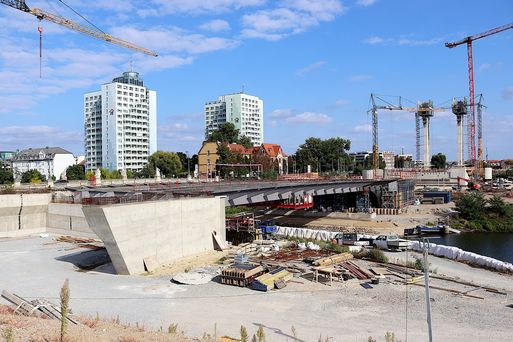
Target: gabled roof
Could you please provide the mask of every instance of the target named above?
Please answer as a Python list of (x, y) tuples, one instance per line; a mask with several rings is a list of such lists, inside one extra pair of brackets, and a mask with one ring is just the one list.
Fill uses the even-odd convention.
[(227, 144), (228, 149), (232, 152), (240, 153), (241, 154), (245, 154), (246, 152), (246, 148), (243, 146), (239, 144)]
[(280, 153), (283, 157), (287, 157), (287, 156), (282, 149), (280, 145), (274, 144), (265, 143), (263, 144), (262, 145), (263, 150), (264, 148), (265, 153), (269, 155), (271, 157), (277, 157)]
[(28, 160), (47, 160), (52, 159), (58, 154), (69, 154), (73, 155), (72, 153), (59, 147), (46, 147), (42, 148), (31, 148), (19, 151), (13, 158), (13, 161)]

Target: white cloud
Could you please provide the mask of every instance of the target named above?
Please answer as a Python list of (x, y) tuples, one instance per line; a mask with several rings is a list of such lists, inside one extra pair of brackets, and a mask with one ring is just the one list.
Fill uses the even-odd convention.
[(287, 118), (286, 121), (290, 123), (305, 124), (326, 124), (331, 122), (332, 118), (327, 115), (322, 113), (310, 112), (304, 112)]
[(65, 130), (57, 127), (53, 127), (45, 125), (29, 125), (25, 126), (12, 126), (0, 127), (0, 143), (10, 149), (16, 149), (20, 148), (41, 146), (42, 142), (48, 146), (65, 146), (71, 144), (75, 144), (83, 141), (83, 137), (82, 132), (75, 132), (68, 129)]
[(271, 118), (286, 118), (290, 117), (294, 115), (294, 111), (291, 109), (277, 109), (273, 111), (269, 114), (270, 119)]
[(377, 0), (357, 0), (356, 3), (358, 6), (362, 6), (366, 7), (371, 6), (375, 4)]
[(258, 11), (254, 13), (244, 15), (242, 19), (243, 26), (242, 37), (249, 38), (259, 38), (274, 41), (279, 40), (287, 36), (300, 33), (314, 26), (318, 25), (322, 22), (326, 22), (334, 20), (336, 16), (344, 12), (345, 8), (339, 0), (320, 0), (316, 1), (302, 0), (284, 0), (278, 3), (278, 7)]
[(442, 37), (433, 37), (435, 38), (425, 39), (424, 40), (420, 39), (401, 38), (397, 40), (397, 44), (399, 45), (412, 46), (427, 46), (431, 45), (440, 44), (443, 42), (444, 38)]
[(379, 36), (372, 36), (362, 41), (364, 44), (373, 45), (386, 45), (409, 46), (428, 46), (442, 43), (446, 37), (435, 37), (427, 39), (415, 39), (407, 36), (403, 36), (396, 38), (386, 38)]
[(341, 107), (346, 105), (350, 103), (349, 100), (343, 99), (339, 99), (335, 101), (335, 106), (337, 107)]
[(368, 124), (361, 124), (363, 125), (358, 125), (352, 128), (351, 131), (355, 133), (368, 133), (372, 132), (372, 125)]
[(296, 73), (301, 76), (302, 76), (312, 71), (321, 67), (326, 64), (326, 61), (317, 61), (303, 68)]
[(199, 142), (204, 140), (204, 129), (202, 125), (202, 121), (200, 120), (191, 121), (191, 118), (203, 115), (197, 113), (192, 114), (176, 115), (168, 117), (169, 123), (159, 125), (158, 129), (159, 135), (158, 133), (159, 144), (162, 143), (167, 146), (169, 146), (173, 151), (177, 149), (176, 142)]
[(479, 65), (477, 69), (478, 69), (479, 72), (488, 70), (492, 67), (492, 64), (488, 63), (483, 63)]
[(362, 82), (371, 79), (371, 77), (370, 75), (366, 75), (362, 74), (360, 75), (355, 75), (349, 78), (351, 79), (348, 79), (352, 82)]
[(507, 100), (513, 100), (513, 86), (506, 88), (503, 92), (503, 98)]
[(381, 37), (377, 36), (373, 36), (364, 40), (363, 43), (371, 45), (376, 45), (381, 44), (385, 42), (385, 39)]
[(207, 22), (201, 25), (200, 26), (201, 29), (212, 32), (218, 32), (227, 31), (231, 30), (230, 25), (227, 21), (219, 19), (215, 19)]
[(276, 109), (269, 114), (269, 118), (273, 119), (271, 126), (276, 125), (279, 120), (282, 120), (288, 123), (295, 124), (326, 124), (332, 121), (332, 118), (326, 114), (314, 112), (298, 112), (292, 109)]
[(191, 65), (195, 58), (190, 56), (186, 57), (181, 57), (173, 55), (166, 55), (157, 57), (157, 58), (149, 56), (143, 55), (136, 55), (134, 63), (137, 67), (137, 71), (144, 73), (155, 71), (175, 68), (186, 65)]
[(152, 6), (138, 10), (138, 14), (142, 16), (158, 16), (176, 13), (205, 14), (228, 12), (247, 7), (253, 7), (262, 5), (267, 1), (263, 0), (211, 0), (207, 1), (203, 0), (150, 0)]
[(189, 125), (185, 123), (173, 123), (175, 124), (162, 125), (158, 127), (159, 131), (164, 132), (178, 132), (189, 131), (190, 129)]
[(144, 30), (140, 30), (133, 27), (117, 27), (112, 30), (113, 35), (119, 36), (126, 40), (139, 44), (148, 48), (156, 50), (158, 54), (169, 52), (185, 52), (191, 54), (198, 54), (220, 50), (234, 48), (240, 43), (235, 40), (216, 37), (209, 37), (199, 34), (193, 33), (189, 33), (181, 29), (175, 27), (169, 28), (155, 28)]

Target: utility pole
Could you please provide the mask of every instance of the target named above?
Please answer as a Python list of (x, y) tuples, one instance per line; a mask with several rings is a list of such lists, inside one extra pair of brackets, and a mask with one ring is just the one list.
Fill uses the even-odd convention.
[(431, 307), (429, 287), (429, 271), (428, 256), (428, 252), (430, 248), (429, 239), (427, 238), (422, 238), (423, 259), (424, 265), (424, 273), (425, 291), (425, 295), (427, 315), (427, 319), (429, 338), (429, 342), (433, 342), (432, 335), (432, 328)]

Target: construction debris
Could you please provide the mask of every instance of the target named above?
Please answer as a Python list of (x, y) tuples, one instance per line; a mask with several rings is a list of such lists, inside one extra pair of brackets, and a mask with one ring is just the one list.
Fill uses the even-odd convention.
[(340, 253), (342, 254), (338, 254), (318, 259), (313, 262), (313, 265), (318, 266), (325, 266), (337, 264), (351, 259), (354, 257), (351, 253)]
[[(1, 296), (5, 299), (12, 304), (16, 306), (14, 312), (25, 316), (29, 316), (38, 315), (50, 319), (61, 320), (62, 318), (60, 307), (47, 301), (43, 299), (37, 299), (29, 301), (13, 293), (3, 290)], [(66, 315), (67, 320), (71, 323), (76, 325), (78, 322)]]
[[(293, 274), (289, 272), (284, 268), (279, 268), (267, 273), (262, 275), (256, 278), (251, 284), (253, 289), (263, 291), (268, 291), (272, 289), (276, 286), (276, 288), (282, 288), (283, 286), (279, 287), (280, 283), (288, 281), (293, 278)], [(278, 282), (278, 285), (275, 283)]]
[(371, 277), (371, 276), (356, 264), (349, 261), (347, 261), (340, 264), (358, 279), (363, 280), (372, 278)]

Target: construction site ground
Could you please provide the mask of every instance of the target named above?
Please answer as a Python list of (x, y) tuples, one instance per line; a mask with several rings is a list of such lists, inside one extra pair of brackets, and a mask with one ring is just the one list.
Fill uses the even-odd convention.
[(356, 231), (369, 234), (390, 234), (390, 233), (402, 235), (405, 228), (411, 228), (421, 224), (436, 224), (443, 215), (454, 206), (454, 203), (439, 205), (428, 205), (424, 204), (410, 207), (402, 213), (398, 215), (378, 215), (372, 219), (352, 219), (337, 217), (337, 213), (326, 213), (324, 217), (312, 217), (306, 216), (301, 211), (287, 215), (257, 213), (254, 217), (264, 220), (274, 220), (278, 225), (321, 229), (341, 231)]
[[(45, 298), (57, 304), (59, 291), (65, 279), (69, 278), (71, 294), (71, 307), (74, 313), (112, 319), (119, 317), (120, 323), (143, 326), (147, 329), (167, 328), (171, 322), (178, 324), (178, 330), (192, 337), (202, 337), (205, 333), (238, 337), (241, 324), (246, 326), (251, 335), (262, 325), (268, 341), (293, 341), (292, 326), (296, 330), (297, 341), (317, 341), (320, 335), (333, 338), (329, 341), (366, 341), (370, 335), (381, 340), (387, 331), (394, 332), (397, 338), (406, 341), (406, 325), (409, 341), (425, 341), (427, 337), (426, 313), (423, 287), (383, 282), (366, 289), (355, 279), (344, 282), (336, 281), (330, 286), (299, 278), (282, 289), (268, 292), (259, 292), (246, 288), (223, 285), (215, 281), (202, 285), (181, 285), (173, 283), (167, 275), (122, 276), (104, 272), (78, 270), (72, 263), (73, 256), (86, 250), (70, 243), (54, 241), (51, 236), (43, 238), (37, 237), (0, 240), (0, 253), (2, 260), (0, 275), (1, 289), (8, 290), (28, 299)], [(491, 293), (478, 289), (470, 293), (485, 299), (478, 299), (432, 289), (431, 294), (434, 339), (440, 341), (494, 341), (511, 339), (513, 300), (513, 277), (430, 256), (431, 263), (438, 273), (495, 287), (505, 291), (507, 295)], [(390, 258), (404, 258), (405, 253), (390, 253)], [(5, 326), (5, 319), (1, 316), (0, 328)], [(145, 340), (145, 337), (135, 337), (132, 341)], [(102, 340), (94, 337), (86, 340)], [(470, 291), (460, 286), (459, 290)]]

